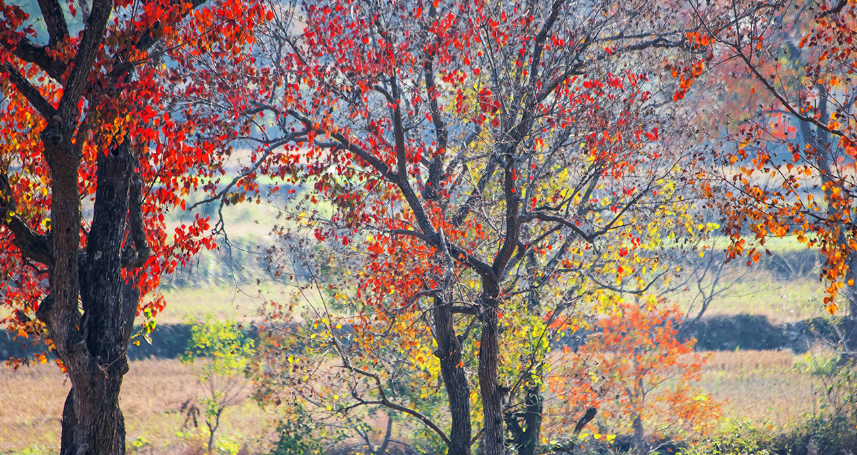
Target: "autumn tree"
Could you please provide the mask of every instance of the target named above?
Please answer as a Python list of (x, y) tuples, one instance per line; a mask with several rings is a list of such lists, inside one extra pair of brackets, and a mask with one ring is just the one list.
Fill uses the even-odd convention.
[[(727, 142), (718, 148), (717, 157), (722, 169), (712, 174), (711, 204), (724, 215), (724, 232), (732, 238), (731, 257), (746, 254), (751, 261), (758, 261), (767, 238), (790, 236), (809, 247), (817, 249), (823, 258), (820, 279), (827, 287), (824, 304), (832, 315), (843, 302), (849, 303), (851, 318), (854, 314), (855, 225), (853, 220), (857, 123), (853, 108), (855, 97), (853, 73), (857, 64), (854, 52), (856, 4), (843, 0), (828, 2), (775, 2), (763, 5), (735, 0), (711, 5), (694, 5), (702, 27), (695, 40), (711, 49), (715, 61), (726, 63), (712, 69), (743, 95), (741, 102), (734, 105), (734, 115), (723, 119)], [(738, 20), (726, 20), (722, 14), (724, 9), (738, 16)], [(844, 298), (836, 299), (844, 286)]]
[[(129, 368), (126, 351), (143, 295), (152, 292), (161, 278), (202, 247), (212, 247), (207, 218), (199, 217), (168, 232), (163, 213), (183, 203), (188, 191), (204, 183), (215, 187), (211, 175), (220, 171), (239, 121), (219, 121), (206, 128), (192, 116), (193, 108), (184, 103), (199, 87), (190, 75), (219, 65), (226, 69), (244, 59), (244, 50), (253, 40), (251, 30), (266, 18), (260, 6), (230, 0), (207, 2), (95, 0), (91, 3), (39, 0), (39, 12), (31, 16), (20, 7), (0, 0), (0, 89), (3, 97), (0, 118), (0, 215), (0, 259), (4, 273), (2, 284), (4, 324), (18, 333), (45, 337), (72, 385), (62, 413), (61, 454), (124, 454), (125, 427), (118, 399), (123, 377)], [(221, 131), (220, 142), (199, 142), (194, 139), (198, 130)], [(155, 297), (145, 305), (152, 315), (163, 309), (164, 299)]]
[[(693, 435), (704, 435), (710, 432), (719, 414), (720, 405), (694, 387), (693, 383), (701, 377), (701, 368), (707, 358), (692, 352), (696, 339), (681, 342), (677, 337), (679, 324), (684, 315), (678, 308), (659, 305), (656, 298), (648, 297), (640, 304), (628, 302), (620, 304), (615, 314), (600, 320), (596, 325), (596, 331), (574, 355), (576, 359), (550, 377), (552, 391), (558, 394), (561, 402), (568, 400), (566, 407), (577, 405), (575, 397), (587, 397), (585, 405), (598, 407), (601, 414), (619, 423), (611, 428), (613, 432), (631, 429), (636, 453), (650, 453), (654, 444), (678, 440)], [(566, 417), (562, 411), (559, 416)]]
[[(326, 2), (281, 6), (264, 32), (258, 64), (275, 77), (279, 96), (255, 97), (245, 108), (257, 118), (253, 136), (275, 157), (257, 170), (307, 188), (285, 208), (276, 232), (282, 241), (268, 250), (273, 276), (296, 285), (296, 301), (268, 302), (273, 340), (260, 366), (260, 397), (277, 402), (300, 398), (330, 419), (370, 407), (401, 413), (428, 431), (450, 454), (466, 454), (477, 440), (489, 455), (504, 453), (507, 442), (523, 454), (533, 454), (539, 439), (544, 371), (551, 338), (576, 317), (580, 302), (599, 302), (598, 292), (642, 291), (662, 269), (671, 241), (692, 227), (685, 192), (693, 164), (685, 138), (693, 132), (673, 103), (676, 86), (662, 84), (643, 50), (669, 49), (668, 59), (683, 60), (691, 73), (699, 56), (682, 27), (691, 14), (675, 5), (649, 2), (555, 2)], [(445, 392), (442, 420), (433, 418), (438, 393), (425, 390), (427, 380)], [(281, 155), (277, 146), (295, 143), (301, 149)], [(212, 108), (225, 99), (214, 94), (208, 100)]]
[(191, 329), (191, 345), (180, 358), (183, 363), (192, 365), (202, 391), (201, 403), (205, 414), (205, 423), (208, 430), (208, 452), (213, 453), (215, 446), (215, 434), (221, 423), (221, 418), (226, 410), (240, 403), (245, 397), (247, 382), (244, 378), (250, 359), (254, 354), (254, 342), (243, 333), (241, 325), (233, 320), (217, 321), (210, 315), (202, 322), (195, 323)]

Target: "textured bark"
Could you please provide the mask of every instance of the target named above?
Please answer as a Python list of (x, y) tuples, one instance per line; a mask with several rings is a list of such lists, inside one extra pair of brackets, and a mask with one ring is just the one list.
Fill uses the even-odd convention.
[(483, 445), (485, 455), (501, 455), (505, 453), (503, 416), (500, 391), (498, 385), (499, 327), (499, 302), (497, 298), (500, 289), (495, 279), (483, 279), (482, 311), (481, 315), (482, 329), (478, 359), (478, 376), (483, 407), (484, 425)]
[(447, 304), (440, 298), (435, 298), (434, 318), (438, 348), (435, 354), (439, 358), (441, 373), (448, 397), (451, 421), (450, 442), (448, 449), (448, 455), (469, 455), (472, 430), (470, 419), (469, 386), (461, 363), (462, 353), (462, 346), (455, 333), (451, 305)]
[(535, 451), (540, 439), (540, 433), (543, 411), (543, 399), (542, 392), (538, 386), (528, 387), (525, 402), (525, 414), (524, 419), (525, 427), (522, 440), (518, 447), (518, 455), (534, 455)]
[(129, 137), (122, 144), (98, 159), (97, 186), (93, 218), (84, 254), (80, 252), (80, 210), (77, 180), (78, 158), (67, 147), (57, 147), (49, 160), (53, 178), (52, 231), (51, 242), (54, 263), (50, 270), (50, 294), (40, 306), (37, 316), (45, 322), (57, 347), (57, 354), (67, 369), (72, 385), (64, 407), (62, 423), (61, 455), (123, 455), (125, 450), (125, 434), (124, 421), (119, 405), (119, 395), (123, 376), (128, 370), (126, 350), (139, 297), (136, 287), (122, 276), (121, 252), (126, 229), (133, 160)]
[[(45, 324), (72, 385), (64, 406), (62, 420), (61, 455), (122, 455), (125, 450), (125, 426), (119, 403), (119, 393), (128, 365), (126, 351), (140, 294), (133, 282), (123, 275), (123, 268), (141, 267), (151, 254), (142, 224), (141, 179), (133, 172), (136, 164), (130, 136), (111, 138), (120, 143), (86, 135), (93, 125), (81, 123), (81, 99), (94, 90), (105, 96), (118, 95), (123, 86), (114, 83), (132, 77), (133, 66), (122, 58), (133, 52), (145, 52), (158, 41), (157, 25), (143, 33), (144, 38), (119, 53), (107, 84), (90, 85), (90, 74), (102, 43), (113, 6), (109, 0), (92, 0), (90, 15), (84, 10), (84, 28), (71, 63), (49, 57), (69, 34), (61, 4), (56, 0), (37, 0), (50, 38), (47, 46), (38, 46), (26, 39), (13, 43), (3, 39), (3, 46), (17, 57), (36, 65), (62, 84), (62, 94), (58, 103), (51, 103), (10, 63), (0, 64), (0, 72), (8, 73), (10, 81), (40, 114), (46, 123), (40, 135), (44, 157), (49, 167), (51, 184), (50, 234), (37, 236), (15, 214), (14, 200), (5, 174), (0, 177), (0, 213), (15, 237), (14, 241), (23, 256), (44, 265), (48, 272), (48, 294), (36, 310), (36, 317)], [(91, 225), (84, 239), (80, 237), (86, 222), (81, 213), (79, 182), (82, 151), (86, 140), (93, 146), (110, 142), (97, 156), (96, 189)], [(200, 4), (205, 0), (193, 0), (192, 7)]]
[[(540, 433), (543, 414), (543, 392), (537, 380), (544, 378), (544, 369), (540, 366), (535, 370), (525, 391), (524, 412), (524, 422), (525, 428), (517, 438), (516, 444), (518, 455), (534, 455), (540, 440)], [(529, 278), (529, 287), (530, 291), (527, 306), (530, 315), (539, 315), (541, 311), (541, 302), (538, 295), (539, 279), (538, 270), (539, 266), (534, 250), (530, 249), (526, 254), (526, 265)]]

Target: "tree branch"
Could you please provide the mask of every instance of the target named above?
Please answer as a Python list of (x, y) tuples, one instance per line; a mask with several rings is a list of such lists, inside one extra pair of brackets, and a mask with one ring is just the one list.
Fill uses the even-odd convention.
[(797, 111), (776, 89), (759, 71), (757, 67), (751, 63), (748, 57), (738, 47), (733, 47), (736, 51), (739, 57), (747, 66), (759, 82), (761, 82), (767, 91), (776, 98), (789, 113), (801, 121), (809, 123), (813, 125), (817, 128), (828, 133), (851, 140), (846, 133), (838, 129), (834, 129), (830, 128), (825, 124), (812, 117), (804, 115)]
[[(481, 276), (496, 276), (492, 268), (486, 263), (474, 257), (461, 248), (445, 242), (450, 252), (450, 256), (459, 262), (471, 268)], [(389, 231), (391, 235), (407, 235), (419, 238), (429, 245), (439, 248), (443, 248), (439, 237), (426, 234), (417, 231), (405, 229), (393, 229)]]
[(533, 219), (558, 223), (568, 227), (578, 235), (589, 243), (593, 243), (594, 239), (593, 235), (587, 233), (581, 229), (574, 223), (562, 217), (547, 214), (540, 211), (533, 211), (522, 217), (522, 222), (527, 222)]
[(293, 133), (286, 137), (269, 144), (263, 154), (246, 170), (234, 178), (221, 190), (209, 197), (195, 203), (186, 210), (190, 211), (199, 206), (213, 202), (219, 199), (224, 200), (229, 190), (239, 183), (243, 179), (255, 173), (258, 169), (271, 154), (275, 149), (292, 141), (296, 138), (306, 134), (302, 131)]
[(75, 59), (74, 66), (63, 89), (63, 95), (60, 101), (58, 110), (62, 118), (69, 120), (77, 118), (76, 112), (79, 100), (83, 93), (99, 49), (109, 17), (112, 11), (112, 2), (108, 0), (93, 0), (92, 11), (87, 21)]
[(364, 405), (373, 404), (379, 404), (389, 408), (415, 417), (437, 434), (447, 446), (451, 443), (447, 436), (440, 428), (424, 415), (416, 411), (389, 401), (384, 391), (382, 383), (377, 374), (367, 372), (353, 366), (337, 345), (337, 350), (343, 363), (342, 367), (354, 373), (370, 378), (375, 382), (378, 393), (381, 400), (367, 401), (360, 398), (352, 391), (352, 395)]
[(11, 41), (6, 36), (0, 37), (0, 44), (17, 57), (22, 60), (37, 65), (55, 80), (60, 81), (66, 68), (65, 64), (55, 60), (48, 55), (46, 48), (37, 46), (24, 36), (18, 35), (15, 42)]
[(41, 93), (9, 63), (5, 63), (0, 66), (0, 72), (6, 72), (10, 81), (14, 84), (17, 89), (45, 119), (51, 119), (58, 114), (57, 110), (41, 95)]
[(59, 3), (57, 0), (37, 0), (50, 37), (49, 42), (49, 47), (55, 47), (57, 43), (69, 37), (68, 29), (63, 12)]
[(30, 228), (15, 212), (17, 208), (11, 188), (9, 184), (7, 175), (4, 170), (0, 175), (0, 211), (0, 222), (4, 223), (14, 234), (14, 243), (25, 257), (52, 268), (54, 262), (47, 236), (35, 233)]
[(481, 198), (483, 192), (489, 181), (493, 176), (496, 171), (498, 161), (491, 155), (485, 169), (476, 186), (464, 203), (458, 208), (451, 221), (452, 225), (456, 227), (460, 226), (462, 222), (466, 219), (477, 199)]

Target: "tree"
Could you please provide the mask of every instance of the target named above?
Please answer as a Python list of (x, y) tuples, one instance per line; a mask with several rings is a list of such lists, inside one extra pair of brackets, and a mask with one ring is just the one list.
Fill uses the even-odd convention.
[[(730, 256), (735, 257), (745, 253), (753, 261), (758, 261), (767, 238), (791, 236), (811, 248), (817, 248), (824, 258), (820, 278), (827, 286), (826, 308), (832, 314), (838, 310), (837, 296), (844, 285), (853, 318), (856, 299), (853, 291), (855, 263), (855, 226), (853, 219), (855, 185), (854, 163), (857, 152), (857, 120), (853, 108), (856, 94), (851, 79), (857, 63), (853, 49), (857, 8), (852, 2), (838, 0), (834, 2), (777, 2), (761, 7), (755, 2), (732, 1), (713, 7), (696, 5), (701, 24), (700, 42), (711, 48), (717, 59), (734, 62), (725, 69), (734, 84), (745, 84), (748, 103), (739, 107), (740, 114), (728, 120), (727, 142), (719, 149), (717, 157), (723, 168), (710, 176), (715, 180), (709, 196), (724, 218), (724, 232), (731, 237)], [(722, 8), (743, 13), (740, 20), (724, 21), (718, 12)]]
[[(670, 3), (557, 2), (526, 2), (399, 2), (393, 4), (334, 1), (280, 8), (262, 38), (269, 73), (277, 75), (283, 95), (247, 102), (247, 112), (266, 116), (257, 129), (259, 141), (270, 147), (290, 143), (303, 148), (266, 170), (309, 189), (289, 206), (276, 231), (284, 241), (270, 248), (273, 275), (284, 280), (300, 275), (298, 302), (274, 302), (268, 308), (276, 333), (307, 350), (298, 354), (276, 341), (262, 368), (271, 381), (262, 395), (278, 396), (276, 384), (291, 386), (289, 393), (315, 403), (330, 419), (360, 407), (387, 407), (424, 425), (451, 454), (467, 454), (475, 441), (482, 441), (486, 455), (504, 454), (508, 430), (522, 429), (511, 444), (530, 455), (538, 442), (542, 404), (540, 378), (555, 323), (600, 292), (644, 289), (670, 247), (658, 243), (663, 232), (674, 238), (688, 229), (682, 213), (687, 175), (694, 168), (682, 133), (692, 134), (672, 102), (674, 89), (662, 87), (655, 74), (635, 68), (649, 68), (642, 49), (673, 48), (672, 59), (693, 51)], [(421, 393), (417, 379), (427, 375), (445, 390), (449, 427), (437, 425), (428, 412), (438, 395)], [(302, 306), (304, 324), (280, 319)], [(323, 268), (337, 270), (322, 278)]]
[[(680, 342), (677, 337), (679, 324), (684, 315), (678, 308), (659, 305), (655, 297), (649, 297), (640, 305), (633, 303), (622, 303), (616, 313), (596, 323), (596, 331), (574, 355), (575, 359), (550, 379), (553, 392), (558, 394), (561, 401), (567, 400), (572, 409), (567, 408), (559, 416), (564, 417), (577, 406), (598, 407), (602, 415), (606, 414), (620, 421), (614, 430), (631, 429), (636, 453), (649, 454), (654, 438), (665, 438), (669, 441), (692, 434), (706, 435), (719, 415), (720, 404), (692, 387), (692, 382), (701, 378), (701, 367), (708, 358), (692, 352), (696, 339)], [(588, 398), (580, 402), (572, 398), (581, 396)]]
[[(61, 454), (124, 454), (125, 427), (118, 399), (123, 375), (129, 370), (126, 349), (140, 305), (140, 297), (156, 288), (160, 278), (201, 248), (216, 245), (206, 234), (209, 219), (197, 216), (190, 224), (178, 226), (170, 238), (162, 215), (170, 209), (184, 205), (185, 195), (220, 170), (232, 139), (229, 122), (220, 121), (205, 130), (222, 130), (220, 142), (196, 142), (194, 133), (205, 127), (192, 116), (193, 108), (181, 103), (181, 95), (193, 94), (199, 84), (187, 76), (204, 68), (200, 61), (226, 67), (245, 58), (241, 50), (251, 43), (253, 26), (266, 18), (261, 6), (226, 0), (203, 6), (203, 2), (99, 0), (61, 5), (57, 0), (39, 0), (40, 15), (31, 18), (22, 8), (0, 0), (0, 89), (2, 93), (0, 175), (2, 230), (0, 234), (0, 259), (4, 271), (3, 302), (14, 314), (2, 321), (20, 334), (34, 333), (46, 338), (72, 385), (63, 410)], [(164, 299), (156, 297), (145, 306), (152, 315), (163, 309)]]
[(247, 339), (241, 331), (241, 326), (233, 320), (217, 321), (210, 316), (203, 323), (195, 324), (192, 328), (191, 346), (181, 359), (183, 363), (195, 364), (198, 360), (202, 365), (195, 368), (195, 373), (203, 390), (201, 402), (205, 409), (206, 425), (209, 431), (208, 452), (212, 454), (215, 447), (215, 434), (220, 425), (221, 417), (226, 409), (240, 403), (247, 385), (243, 377), (247, 371), (250, 360), (255, 353), (253, 340)]

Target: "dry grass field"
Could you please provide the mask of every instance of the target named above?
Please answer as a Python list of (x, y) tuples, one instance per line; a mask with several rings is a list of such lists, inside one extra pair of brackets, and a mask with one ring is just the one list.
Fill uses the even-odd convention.
[(813, 388), (819, 384), (814, 384), (810, 376), (794, 367), (796, 356), (788, 351), (737, 351), (735, 352), (715, 352), (705, 367), (703, 377), (699, 385), (717, 399), (726, 401), (723, 407), (724, 417), (731, 417), (739, 419), (748, 419), (785, 428), (797, 422), (805, 411), (813, 412), (813, 405), (816, 401)]
[[(788, 427), (806, 411), (813, 411), (813, 384), (809, 376), (794, 367), (797, 357), (786, 351), (739, 351), (713, 353), (699, 386), (725, 402), (724, 417), (745, 418), (782, 428)], [(179, 413), (182, 403), (195, 395), (198, 387), (189, 367), (176, 360), (145, 360), (132, 363), (123, 387), (122, 404), (127, 424), (129, 452), (143, 454), (204, 454), (203, 433), (182, 428), (186, 417)], [(0, 454), (41, 454), (58, 453), (60, 427), (59, 418), (69, 385), (54, 365), (39, 365), (14, 372), (8, 368), (0, 371)], [(273, 412), (262, 410), (248, 398), (238, 407), (226, 411), (222, 427), (218, 432), (223, 448), (245, 449), (247, 453), (264, 453), (273, 435), (270, 423), (274, 416)]]
[[(145, 360), (132, 363), (123, 385), (121, 404), (126, 421), (128, 449), (131, 453), (196, 454), (204, 453), (203, 429), (183, 428), (186, 417), (179, 412), (183, 403), (197, 394), (198, 386), (189, 366), (182, 364), (177, 360)], [(59, 452), (60, 417), (65, 397), (70, 386), (56, 366), (48, 364), (22, 368), (16, 371), (3, 367), (0, 373), (0, 454), (54, 454)], [(268, 446), (271, 436), (268, 425), (274, 415), (262, 410), (247, 397), (241, 404), (226, 411), (217, 434), (221, 446), (256, 453), (262, 452)]]

